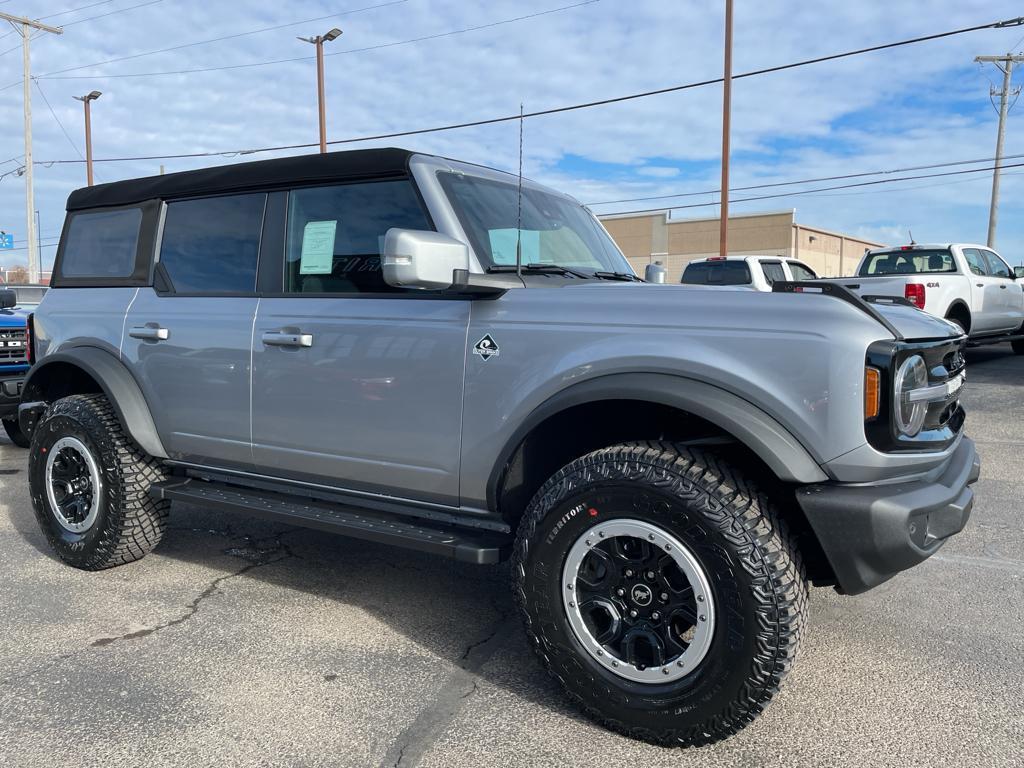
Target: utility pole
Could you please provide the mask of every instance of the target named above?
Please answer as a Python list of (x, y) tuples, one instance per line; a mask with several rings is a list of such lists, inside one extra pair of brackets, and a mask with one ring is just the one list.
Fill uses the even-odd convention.
[(343, 34), (342, 30), (333, 28), (325, 34), (308, 38), (298, 37), (299, 40), (313, 44), (316, 49), (317, 71), (318, 102), (319, 120), (320, 154), (327, 153), (325, 92), (324, 75), (323, 43), (333, 41)]
[(728, 254), (729, 182), (731, 115), (733, 8), (733, 0), (726, 0), (725, 29), (725, 40), (723, 94), (722, 178), (721, 185), (720, 249), (718, 254), (725, 258)]
[(103, 94), (95, 90), (84, 96), (72, 98), (83, 102), (84, 106), (85, 139), (86, 149), (87, 185), (91, 187), (94, 182), (91, 131), (91, 117), (90, 102), (99, 98)]
[[(1011, 95), (1013, 64), (1024, 62), (1024, 55), (1015, 55), (1008, 53), (1003, 56), (979, 56), (974, 59), (979, 63), (994, 63), (1003, 73), (1004, 77), (1002, 89), (999, 93), (1000, 99), (997, 141), (990, 208), (987, 244), (990, 248), (995, 248), (1002, 162), (1004, 153), (1005, 126), (1010, 104), (1009, 99)], [(993, 98), (998, 94), (992, 86), (989, 97)], [(1012, 96), (1019, 96), (1021, 88), (1013, 89)]]
[(0, 20), (7, 20), (22, 37), (23, 59), (23, 93), (26, 197), (26, 210), (29, 283), (39, 283), (40, 260), (34, 214), (34, 201), (32, 137), (30, 54), (30, 39), (32, 30), (38, 30), (59, 35), (63, 33), (62, 28), (49, 26), (33, 20), (0, 12)]

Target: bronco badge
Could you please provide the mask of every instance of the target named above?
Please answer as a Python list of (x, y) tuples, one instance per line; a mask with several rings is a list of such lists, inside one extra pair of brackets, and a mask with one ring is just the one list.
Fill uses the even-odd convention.
[(491, 336), (487, 334), (474, 345), (473, 350), (473, 354), (480, 356), (485, 361), (493, 356), (495, 357), (499, 355), (499, 347)]

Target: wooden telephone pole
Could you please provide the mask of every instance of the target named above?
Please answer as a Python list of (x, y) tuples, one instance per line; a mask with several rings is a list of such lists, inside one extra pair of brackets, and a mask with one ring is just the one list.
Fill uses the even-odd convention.
[(974, 60), (979, 63), (993, 63), (1003, 72), (1004, 78), (1002, 89), (998, 93), (993, 86), (990, 92), (991, 97), (1000, 96), (998, 130), (990, 209), (987, 244), (991, 248), (995, 248), (1000, 188), (1001, 169), (1004, 152), (1006, 118), (1009, 110), (1010, 95), (1018, 96), (1021, 88), (1014, 89), (1011, 95), (1012, 75), (1014, 64), (1024, 62), (1024, 55), (1014, 55), (1009, 53), (1003, 56), (979, 56)]
[(719, 255), (725, 258), (728, 254), (729, 184), (730, 158), (732, 66), (733, 0), (726, 0), (723, 107), (722, 170), (721, 191), (720, 248)]

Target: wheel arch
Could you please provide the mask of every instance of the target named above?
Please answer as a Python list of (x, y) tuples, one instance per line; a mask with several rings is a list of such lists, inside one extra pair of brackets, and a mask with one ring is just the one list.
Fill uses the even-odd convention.
[[(150, 457), (163, 458), (169, 457), (160, 438), (148, 404), (138, 384), (128, 369), (117, 357), (99, 348), (83, 346), (48, 355), (33, 366), (25, 381), (22, 399), (22, 409), (30, 409), (37, 403), (50, 404), (63, 397), (75, 394), (101, 393), (106, 396), (125, 431)], [(27, 426), (23, 417), (21, 426)]]
[(956, 299), (951, 304), (944, 315), (944, 318), (949, 319), (955, 317), (962, 319), (966, 325), (965, 329), (968, 334), (970, 332), (972, 323), (972, 317), (970, 309), (966, 303), (961, 299)]

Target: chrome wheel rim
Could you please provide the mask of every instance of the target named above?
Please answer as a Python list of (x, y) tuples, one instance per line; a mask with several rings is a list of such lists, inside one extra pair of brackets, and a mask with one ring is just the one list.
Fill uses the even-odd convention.
[(80, 533), (89, 529), (97, 517), (102, 489), (102, 483), (98, 466), (89, 449), (75, 437), (62, 437), (50, 447), (45, 468), (45, 485), (49, 505), (59, 524), (66, 530), (73, 533)]
[(707, 574), (695, 556), (676, 536), (658, 526), (635, 519), (614, 519), (593, 527), (579, 537), (570, 549), (562, 573), (563, 608), (572, 630), (589, 655), (610, 673), (634, 682), (654, 684), (671, 682), (692, 673), (707, 655), (714, 633), (716, 610)]

